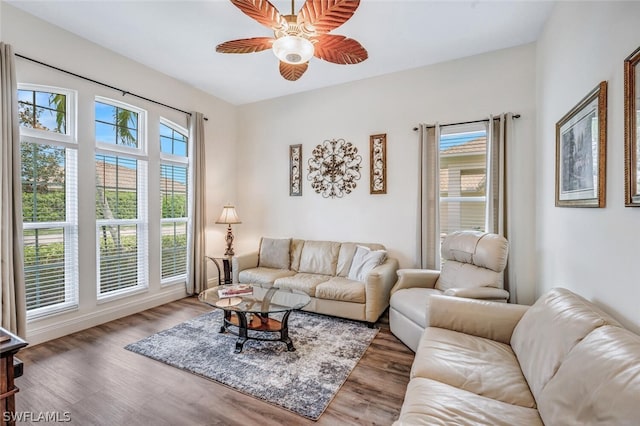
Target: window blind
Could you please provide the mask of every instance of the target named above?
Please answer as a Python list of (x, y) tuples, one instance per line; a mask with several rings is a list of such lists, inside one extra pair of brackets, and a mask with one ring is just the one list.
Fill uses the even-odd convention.
[(440, 231), (442, 237), (457, 230), (470, 229), (484, 231), (485, 223), (486, 185), (487, 181), (486, 170), (487, 147), (486, 138), (486, 130), (478, 130), (473, 127), (465, 126), (453, 128), (442, 134), (439, 146), (440, 164), (439, 181), (440, 195)]
[(189, 221), (188, 215), (190, 198), (189, 193), (189, 168), (187, 131), (176, 124), (163, 119), (160, 125), (160, 139), (159, 143), (161, 154), (160, 179), (161, 217), (161, 277), (164, 282), (176, 283), (185, 280), (187, 276), (187, 263), (189, 254), (188, 245), (189, 241), (188, 237)]

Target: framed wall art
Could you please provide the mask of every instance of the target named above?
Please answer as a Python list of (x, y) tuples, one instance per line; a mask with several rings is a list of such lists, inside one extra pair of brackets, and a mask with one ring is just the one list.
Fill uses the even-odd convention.
[(370, 135), (370, 194), (386, 194), (387, 179), (386, 176), (386, 134)]
[(640, 207), (640, 157), (639, 153), (640, 145), (640, 54), (640, 46), (624, 61), (624, 127), (625, 149), (625, 205), (628, 207)]
[(289, 145), (289, 196), (302, 196), (302, 144)]
[(603, 81), (565, 115), (556, 125), (556, 198), (555, 205), (559, 207), (605, 207), (606, 169), (607, 82)]

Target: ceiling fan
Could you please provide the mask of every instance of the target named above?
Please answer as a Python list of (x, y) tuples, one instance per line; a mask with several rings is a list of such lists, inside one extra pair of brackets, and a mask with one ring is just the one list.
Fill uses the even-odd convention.
[(283, 15), (267, 0), (229, 0), (249, 17), (274, 30), (274, 37), (258, 37), (227, 41), (218, 45), (215, 50), (220, 53), (252, 53), (271, 49), (280, 61), (280, 73), (286, 79), (292, 81), (298, 80), (308, 68), (308, 62), (312, 56), (337, 64), (357, 64), (369, 58), (366, 49), (356, 40), (340, 35), (327, 34), (332, 30), (340, 26), (352, 17), (361, 0), (307, 0), (298, 13), (295, 15), (294, 0), (291, 1), (291, 15)]

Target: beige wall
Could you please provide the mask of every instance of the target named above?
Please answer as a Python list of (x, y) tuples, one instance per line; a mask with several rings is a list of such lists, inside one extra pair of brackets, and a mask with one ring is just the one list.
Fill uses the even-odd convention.
[[(235, 167), (235, 130), (236, 108), (214, 97), (197, 90), (185, 84), (29, 15), (2, 2), (2, 39), (13, 46), (15, 52), (176, 107), (188, 111), (200, 111), (210, 119), (205, 125), (207, 165), (208, 163), (206, 192), (209, 213), (207, 217), (208, 227), (207, 241), (209, 247), (217, 246), (224, 237), (224, 229), (213, 224), (215, 214), (219, 214), (218, 208), (236, 193)], [(85, 248), (95, 246), (95, 224), (86, 217), (80, 217), (80, 245), (86, 249), (80, 251), (80, 308), (76, 311), (29, 323), (27, 337), (31, 344), (56, 337), (185, 296), (184, 286), (162, 287), (160, 283), (159, 253), (160, 235), (151, 231), (149, 235), (150, 253), (149, 288), (147, 292), (104, 303), (96, 303), (95, 252)], [(24, 60), (16, 58), (16, 73), (19, 82), (56, 86), (78, 91), (78, 108), (82, 111), (92, 110), (94, 97), (98, 95), (120, 100), (148, 110), (148, 123), (157, 123), (160, 115), (186, 127), (187, 121), (185, 114), (161, 107), (79, 79)], [(93, 126), (78, 126), (79, 150), (93, 149)], [(89, 162), (79, 164), (79, 176), (93, 176), (95, 165)], [(149, 190), (151, 200), (159, 194), (158, 184), (150, 175)], [(148, 141), (158, 140), (158, 126), (148, 125)], [(149, 208), (150, 223), (159, 223), (159, 209)], [(93, 201), (80, 199), (80, 208), (94, 209)], [(81, 178), (79, 184), (91, 187), (94, 181)]]
[[(495, 113), (514, 111), (523, 115), (515, 124), (517, 139), (509, 149), (513, 178), (509, 193), (514, 207), (511, 263), (514, 281), (518, 286), (518, 301), (532, 303), (535, 289), (533, 239), (534, 204), (535, 196), (533, 153), (535, 121), (535, 46), (531, 44), (468, 58), (239, 107), (238, 136), (238, 207), (244, 223), (235, 227), (239, 250), (256, 250), (260, 236), (287, 237), (383, 243), (399, 259), (402, 267), (414, 267), (416, 263), (416, 220), (418, 183), (418, 134), (412, 130), (419, 122), (442, 123), (479, 119)], [(307, 162), (315, 145), (332, 138), (342, 138), (355, 144), (362, 156), (362, 176), (354, 192), (339, 199), (325, 199), (313, 192), (307, 179)], [(387, 195), (369, 195), (369, 134), (387, 133)], [(290, 144), (302, 144), (304, 164), (303, 197), (290, 197), (288, 187), (288, 148)]]
[[(640, 208), (624, 208), (623, 79), (623, 60), (640, 45), (640, 2), (558, 2), (537, 44), (537, 85), (538, 121), (536, 145), (536, 185), (538, 189), (536, 204), (537, 229), (538, 281), (537, 296), (555, 286), (569, 288), (596, 302), (636, 332), (640, 332), (640, 285), (636, 275), (640, 245)], [(606, 207), (599, 209), (555, 207), (555, 123), (602, 80), (608, 81), (608, 111)]]

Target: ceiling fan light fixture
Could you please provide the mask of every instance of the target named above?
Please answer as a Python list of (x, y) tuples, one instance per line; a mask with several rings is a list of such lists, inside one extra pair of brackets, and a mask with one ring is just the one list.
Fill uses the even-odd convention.
[(295, 65), (307, 62), (314, 54), (314, 47), (312, 42), (305, 38), (297, 36), (288, 35), (279, 38), (273, 42), (272, 50), (277, 58), (284, 62)]

